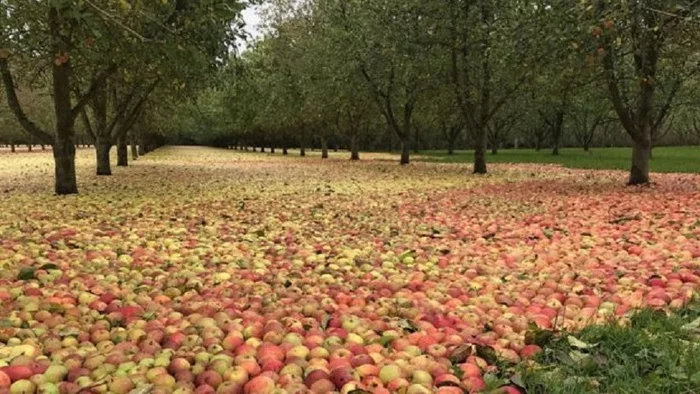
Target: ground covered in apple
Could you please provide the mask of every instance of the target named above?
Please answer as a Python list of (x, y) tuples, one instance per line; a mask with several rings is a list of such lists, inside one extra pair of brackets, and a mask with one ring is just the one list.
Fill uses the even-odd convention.
[[(297, 158), (199, 148), (164, 148), (107, 177), (95, 177), (92, 150), (79, 150), (78, 161), (81, 196), (51, 197), (52, 169), (50, 153), (0, 154), (0, 393), (332, 393), (451, 393), (548, 391), (547, 384), (576, 386), (583, 391), (600, 391), (598, 375), (629, 350), (631, 359), (657, 357), (651, 347), (609, 349), (610, 338), (582, 328), (607, 324), (609, 337), (620, 326), (640, 324), (634, 312), (643, 307), (658, 310), (653, 316), (677, 309), (687, 310), (700, 281), (700, 175), (656, 174), (652, 187), (626, 188), (623, 172), (574, 170), (542, 165), (494, 165), (491, 176), (476, 177), (459, 164), (416, 163), (403, 168), (375, 154), (353, 164), (340, 156), (324, 161), (317, 157)], [(637, 331), (651, 344), (677, 339), (681, 350), (698, 347), (699, 313), (687, 313), (683, 321)], [(676, 355), (665, 379), (682, 393), (700, 388), (700, 376), (691, 374), (696, 362)], [(638, 373), (647, 377), (665, 365), (654, 365)]]

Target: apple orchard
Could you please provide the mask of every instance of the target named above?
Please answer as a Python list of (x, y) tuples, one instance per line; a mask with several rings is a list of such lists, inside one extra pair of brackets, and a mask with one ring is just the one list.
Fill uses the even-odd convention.
[[(696, 175), (657, 174), (653, 186), (624, 188), (624, 172), (586, 171), (534, 165), (494, 165), (493, 175), (468, 177), (461, 166), (421, 163), (402, 168), (375, 155), (362, 162), (285, 157), (200, 148), (162, 148), (108, 179), (93, 175), (91, 150), (80, 150), (76, 159), (82, 195), (50, 198), (51, 156), (43, 153), (0, 154), (0, 265), (0, 393), (408, 393), (412, 394), (480, 392), (487, 389), (486, 374), (496, 373), (503, 362), (526, 363), (541, 350), (530, 332), (573, 330), (614, 320), (623, 325), (638, 308), (649, 307), (667, 311), (687, 305), (700, 284), (700, 177)], [(506, 385), (493, 392), (519, 392), (517, 387)]]

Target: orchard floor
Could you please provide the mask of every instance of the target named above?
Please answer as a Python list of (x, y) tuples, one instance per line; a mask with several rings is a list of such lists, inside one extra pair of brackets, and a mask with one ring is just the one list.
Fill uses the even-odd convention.
[(102, 392), (129, 393), (135, 387), (151, 388), (143, 392), (200, 392), (244, 393), (290, 392), (388, 392), (424, 393), (478, 391), (502, 384), (485, 378), (498, 373), (495, 366), (528, 358), (539, 347), (525, 344), (526, 334), (542, 329), (573, 330), (618, 319), (624, 324), (639, 307), (679, 308), (689, 302), (700, 285), (700, 174), (653, 174), (654, 185), (642, 188), (624, 187), (625, 172), (564, 169), (556, 166), (496, 164), (488, 176), (473, 176), (464, 164), (416, 163), (401, 168), (387, 155), (364, 155), (361, 162), (349, 162), (341, 152), (324, 162), (314, 153), (304, 158), (189, 147), (168, 147), (144, 156), (127, 168), (113, 167), (113, 177), (95, 177), (93, 150), (78, 150), (79, 196), (52, 196), (52, 156), (47, 152), (0, 154), (0, 367), (0, 393), (14, 380), (32, 389), (35, 383), (47, 392)]

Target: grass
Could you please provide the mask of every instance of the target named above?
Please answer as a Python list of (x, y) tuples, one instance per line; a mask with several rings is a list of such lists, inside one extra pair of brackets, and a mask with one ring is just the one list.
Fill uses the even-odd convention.
[(521, 376), (522, 384), (529, 394), (624, 393), (700, 393), (700, 304), (695, 302), (689, 306), (669, 316), (659, 311), (645, 310), (633, 316), (629, 325), (624, 328), (618, 325), (592, 326), (572, 335), (581, 342), (570, 340), (567, 334), (559, 335), (547, 345), (537, 357), (538, 366), (524, 371)]
[[(487, 162), (496, 163), (535, 163), (558, 164), (571, 168), (629, 170), (631, 163), (632, 148), (594, 148), (587, 152), (580, 148), (565, 148), (560, 150), (560, 156), (553, 156), (550, 149), (538, 151), (530, 149), (516, 149), (501, 150), (495, 155), (487, 153)], [(652, 172), (668, 173), (672, 172), (693, 173), (700, 173), (700, 146), (688, 146), (686, 147), (659, 147), (654, 149), (650, 166)], [(444, 151), (428, 151), (420, 153), (424, 160), (454, 163), (471, 163), (473, 159), (473, 151), (458, 151), (453, 155), (449, 155)]]

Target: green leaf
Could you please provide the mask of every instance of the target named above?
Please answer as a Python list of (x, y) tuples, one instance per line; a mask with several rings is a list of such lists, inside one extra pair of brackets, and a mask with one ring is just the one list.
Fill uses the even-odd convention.
[(568, 354), (570, 358), (574, 363), (581, 364), (585, 361), (591, 360), (591, 356), (585, 353), (580, 352), (580, 351), (575, 350), (568, 353)]
[(420, 331), (419, 327), (415, 325), (416, 324), (411, 321), (412, 320), (404, 319), (399, 324), (403, 330), (409, 333), (414, 333)]
[(35, 274), (35, 269), (30, 267), (31, 268), (24, 268), (19, 271), (17, 278), (19, 280), (29, 280), (36, 279)]
[(699, 371), (691, 375), (689, 379), (691, 383), (696, 384), (700, 384), (700, 371)]
[(590, 349), (595, 347), (599, 344), (589, 344), (584, 342), (573, 336), (569, 335), (568, 337), (567, 335), (567, 340), (570, 346), (579, 349)]

